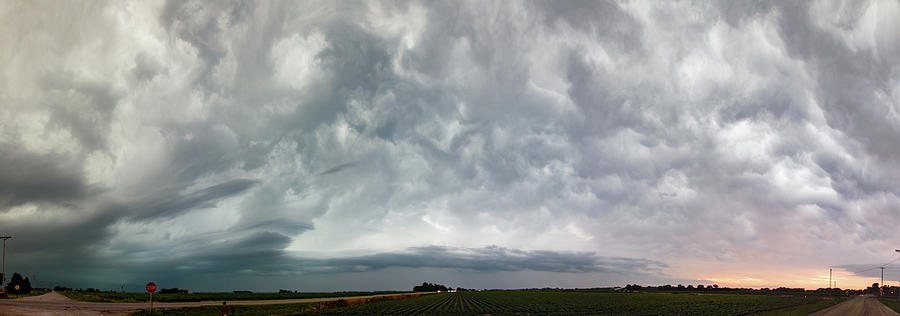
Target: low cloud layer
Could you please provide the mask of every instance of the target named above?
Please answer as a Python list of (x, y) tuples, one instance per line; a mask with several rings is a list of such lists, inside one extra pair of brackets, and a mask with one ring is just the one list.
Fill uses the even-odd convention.
[(300, 260), (302, 266), (314, 271), (318, 268), (330, 272), (350, 272), (378, 270), (390, 267), (423, 268), (449, 268), (479, 271), (522, 271), (584, 273), (598, 272), (631, 275), (654, 273), (661, 273), (660, 268), (667, 267), (663, 263), (642, 259), (604, 257), (591, 253), (572, 253), (549, 251), (527, 251), (490, 246), (482, 248), (451, 248), (436, 246), (410, 248), (406, 252), (378, 254), (330, 259), (310, 259)]
[[(704, 3), (622, 1), (558, 2), (193, 2), (82, 2), (48, 3), (23, 1), (0, 3), (0, 59), (6, 67), (0, 75), (0, 232), (14, 234), (8, 249), (10, 269), (40, 276), (38, 281), (88, 287), (101, 275), (137, 284), (148, 278), (196, 277), (194, 288), (228, 287), (227, 281), (250, 283), (274, 275), (311, 281), (310, 289), (334, 286), (312, 274), (368, 273), (372, 288), (393, 283), (376, 275), (382, 272), (421, 283), (430, 276), (416, 267), (514, 276), (516, 282), (485, 276), (469, 280), (495, 280), (497, 286), (543, 286), (552, 274), (560, 286), (608, 286), (630, 281), (611, 278), (625, 273), (638, 282), (762, 277), (752, 272), (802, 269), (891, 260), (897, 237), (900, 153), (893, 144), (900, 138), (900, 19), (897, 1)], [(769, 287), (801, 282), (773, 277)], [(348, 276), (340, 285), (359, 289)]]

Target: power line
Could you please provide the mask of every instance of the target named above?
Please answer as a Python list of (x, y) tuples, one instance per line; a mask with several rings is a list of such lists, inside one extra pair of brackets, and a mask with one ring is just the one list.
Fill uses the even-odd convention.
[(875, 267), (863, 270), (853, 272), (854, 274), (858, 274), (864, 272), (870, 271), (872, 270), (882, 268), (879, 266), (877, 267)]
[(877, 269), (883, 269), (887, 266), (891, 264), (900, 260), (900, 258), (897, 258), (885, 264), (867, 269), (862, 270), (854, 272), (852, 273), (856, 274), (872, 270)]

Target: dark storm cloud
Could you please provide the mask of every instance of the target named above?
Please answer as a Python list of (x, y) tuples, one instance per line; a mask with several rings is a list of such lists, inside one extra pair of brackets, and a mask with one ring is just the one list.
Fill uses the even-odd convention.
[(236, 179), (201, 189), (184, 194), (172, 194), (172, 192), (163, 191), (156, 193), (152, 193), (138, 201), (134, 201), (127, 206), (130, 214), (134, 214), (128, 220), (140, 221), (162, 217), (173, 217), (196, 208), (206, 208), (215, 207), (215, 202), (221, 199), (237, 195), (249, 189), (258, 183), (258, 181), (249, 179)]
[(409, 248), (405, 251), (360, 256), (327, 258), (298, 257), (282, 250), (291, 242), (289, 237), (278, 233), (263, 231), (239, 238), (223, 237), (224, 241), (202, 246), (194, 244), (188, 248), (178, 248), (184, 253), (163, 260), (153, 259), (152, 264), (139, 268), (134, 272), (172, 284), (180, 278), (235, 273), (262, 276), (279, 275), (289, 277), (322, 273), (331, 274), (376, 272), (394, 268), (426, 269), (430, 268), (451, 269), (468, 273), (505, 272), (520, 272), (524, 271), (580, 274), (585, 273), (633, 277), (653, 275), (659, 277), (663, 268), (667, 267), (664, 263), (645, 259), (600, 256), (593, 253), (546, 251), (528, 251), (492, 246), (481, 248), (462, 248), (435, 246)]
[(256, 232), (240, 237), (232, 234), (217, 236), (218, 240), (205, 245), (199, 240), (194, 240), (193, 244), (181, 243), (182, 247), (180, 252), (172, 253), (173, 257), (157, 261), (155, 265), (149, 268), (148, 275), (172, 274), (179, 275), (224, 273), (245, 270), (250, 270), (260, 274), (292, 272), (296, 266), (282, 250), (290, 243), (291, 238), (279, 233), (265, 230)]
[(0, 198), (0, 212), (7, 210), (11, 207), (30, 202), (43, 202), (66, 203), (78, 201), (93, 194), (99, 193), (99, 189), (85, 183), (82, 170), (77, 162), (68, 160), (65, 156), (51, 153), (45, 154), (32, 153), (16, 144), (0, 143)]
[(579, 273), (588, 273), (592, 272), (626, 274), (631, 275), (653, 273), (659, 273), (661, 268), (668, 267), (663, 263), (654, 260), (600, 256), (594, 253), (578, 252), (572, 253), (542, 250), (528, 251), (492, 246), (481, 248), (460, 248), (437, 246), (409, 248), (407, 252), (391, 253), (383, 253), (357, 257), (326, 259), (301, 259), (300, 261), (305, 268), (313, 271), (332, 272), (357, 272), (384, 269), (390, 267), (402, 267), (417, 268), (422, 267), (463, 269), (477, 271), (533, 271)]

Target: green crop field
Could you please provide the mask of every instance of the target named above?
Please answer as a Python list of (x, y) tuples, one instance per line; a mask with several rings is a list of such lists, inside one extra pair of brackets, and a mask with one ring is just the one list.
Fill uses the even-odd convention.
[[(319, 293), (199, 293), (153, 294), (153, 300), (157, 302), (183, 302), (216, 301), (257, 300), (270, 300), (337, 297), (365, 296), (370, 295), (403, 293), (396, 291), (385, 291), (381, 292), (341, 292)], [(148, 293), (128, 293), (67, 291), (60, 293), (74, 300), (93, 302), (146, 302), (150, 299)]]
[(314, 315), (415, 315), (430, 314), (475, 315), (483, 314), (502, 315), (708, 315), (741, 315), (754, 314), (803, 315), (839, 303), (841, 299), (817, 297), (785, 297), (766, 295), (708, 295), (645, 293), (576, 292), (558, 291), (486, 291), (484, 292), (464, 292), (433, 295), (402, 300), (322, 310), (308, 313)]

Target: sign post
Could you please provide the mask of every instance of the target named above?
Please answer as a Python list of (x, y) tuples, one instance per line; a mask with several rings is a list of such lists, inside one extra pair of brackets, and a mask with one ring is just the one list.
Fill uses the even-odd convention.
[(148, 283), (147, 283), (145, 288), (148, 293), (150, 294), (150, 313), (152, 316), (152, 310), (153, 306), (152, 301), (152, 295), (157, 289), (157, 287), (155, 283), (154, 282), (150, 282)]

